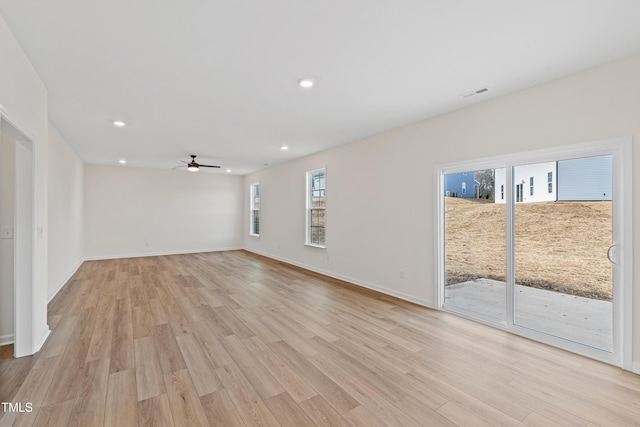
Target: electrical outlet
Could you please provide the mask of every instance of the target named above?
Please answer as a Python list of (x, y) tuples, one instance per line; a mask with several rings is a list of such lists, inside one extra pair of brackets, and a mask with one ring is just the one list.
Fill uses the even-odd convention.
[(14, 228), (11, 226), (3, 226), (1, 232), (2, 239), (13, 239), (14, 237)]

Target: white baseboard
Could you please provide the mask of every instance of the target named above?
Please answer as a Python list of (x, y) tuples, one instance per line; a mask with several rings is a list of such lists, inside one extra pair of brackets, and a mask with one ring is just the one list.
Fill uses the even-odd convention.
[(34, 354), (40, 351), (42, 347), (51, 333), (50, 329), (47, 324), (46, 330), (45, 330), (40, 338), (37, 342), (34, 349)]
[(333, 272), (306, 265), (295, 261), (265, 253), (245, 248), (244, 250), (263, 256), (302, 268), (311, 271), (330, 277), (337, 279), (391, 296), (429, 308), (435, 309), (435, 304), (431, 301), (426, 300), (419, 298), (378, 285), (367, 282), (346, 276)]
[(640, 363), (638, 362), (634, 362), (632, 365), (632, 372), (636, 374), (640, 375)]
[(143, 257), (160, 256), (173, 255), (186, 254), (199, 253), (214, 252), (238, 250), (242, 250), (242, 247), (227, 247), (225, 248), (218, 248), (198, 249), (190, 250), (170, 251), (152, 252), (146, 253), (124, 254), (101, 255), (85, 257), (85, 261), (104, 260), (114, 259), (131, 258)]
[(49, 296), (47, 302), (48, 303), (50, 302), (68, 282), (71, 278), (77, 271), (83, 263), (85, 261), (83, 260), (82, 259), (72, 271), (58, 286)]
[(15, 342), (14, 335), (15, 334), (10, 334), (6, 335), (0, 336), (0, 346), (9, 345), (7, 344), (12, 344)]

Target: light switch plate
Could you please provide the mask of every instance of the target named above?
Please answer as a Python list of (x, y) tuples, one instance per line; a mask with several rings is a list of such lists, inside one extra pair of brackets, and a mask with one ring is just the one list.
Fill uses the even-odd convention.
[(1, 233), (2, 239), (13, 239), (14, 237), (14, 228), (11, 226), (3, 226), (1, 230)]

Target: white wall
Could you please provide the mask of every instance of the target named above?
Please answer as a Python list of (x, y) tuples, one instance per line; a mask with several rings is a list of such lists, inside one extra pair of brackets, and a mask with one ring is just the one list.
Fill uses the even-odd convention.
[(208, 173), (202, 171), (194, 173), (184, 171), (160, 170), (86, 164), (85, 172), (85, 256), (92, 259), (159, 254), (235, 249), (242, 247), (242, 219), (243, 214), (242, 187), (242, 177), (238, 176)]
[(30, 347), (34, 352), (41, 346), (49, 331), (47, 324), (46, 310), (47, 298), (47, 180), (48, 119), (47, 92), (46, 88), (4, 21), (0, 16), (0, 93), (0, 108), (13, 124), (34, 139), (35, 203), (35, 225), (43, 228), (43, 236), (35, 242), (34, 255), (35, 261), (33, 299), (31, 307), (33, 324), (30, 330)]
[(49, 300), (53, 297), (58, 290), (62, 287), (83, 261), (84, 255), (84, 237), (83, 233), (84, 219), (84, 164), (54, 127), (50, 123), (49, 128), (49, 142), (48, 197), (49, 260), (48, 285), (47, 295)]
[[(14, 326), (14, 240), (0, 237), (0, 345), (13, 342)], [(0, 227), (14, 227), (15, 159), (15, 141), (9, 134), (2, 132), (0, 136)]]
[[(244, 195), (245, 207), (244, 241), (246, 249), (319, 271), (427, 305), (431, 305), (431, 294), (424, 282), (427, 275), (425, 259), (428, 259), (432, 243), (417, 235), (415, 230), (423, 230), (427, 219), (425, 199), (432, 197), (433, 191), (429, 182), (434, 169), (419, 165), (409, 170), (405, 159), (413, 156), (406, 146), (381, 136), (343, 146), (253, 174), (245, 177)], [(327, 205), (326, 218), (326, 249), (305, 246), (305, 171), (326, 166)], [(261, 185), (261, 237), (248, 236), (249, 204), (249, 185), (259, 180)]]
[[(246, 176), (244, 181), (245, 221), (248, 221), (248, 188), (251, 183), (261, 181), (261, 237), (248, 237), (247, 225), (243, 226), (245, 246), (249, 250), (302, 265), (416, 301), (434, 306), (434, 171), (436, 165), (446, 163), (629, 135), (638, 142), (640, 135), (640, 55), (568, 77), (330, 150)], [(304, 247), (304, 171), (327, 165), (327, 250)], [(635, 215), (633, 237), (635, 278), (640, 273), (640, 215)], [(634, 316), (634, 363), (640, 367), (640, 316)], [(640, 211), (640, 173), (634, 173), (633, 206), (636, 213)], [(634, 280), (634, 312), (640, 312), (640, 284)], [(640, 166), (640, 150), (634, 141), (633, 163)]]

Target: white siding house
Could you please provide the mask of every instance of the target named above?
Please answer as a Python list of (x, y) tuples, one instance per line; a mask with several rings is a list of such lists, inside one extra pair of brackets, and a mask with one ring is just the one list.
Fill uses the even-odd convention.
[[(513, 196), (516, 202), (547, 202), (556, 200), (556, 191), (557, 171), (556, 162), (546, 162), (519, 166), (514, 169), (515, 192)], [(495, 170), (495, 176), (494, 197), (495, 203), (505, 203), (506, 199), (506, 170), (502, 168)]]

